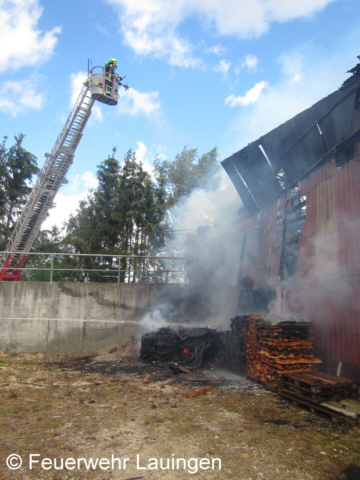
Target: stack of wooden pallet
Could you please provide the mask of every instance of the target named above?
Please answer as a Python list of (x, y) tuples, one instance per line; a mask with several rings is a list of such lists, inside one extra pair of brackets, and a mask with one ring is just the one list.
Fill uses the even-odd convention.
[(357, 401), (358, 397), (358, 386), (355, 381), (318, 372), (306, 373), (287, 373), (282, 375), (279, 386), (279, 391), (282, 396), (292, 399), (295, 402), (307, 405), (313, 411), (321, 411), (329, 414), (333, 417), (346, 417), (356, 421), (360, 413), (360, 403)]
[(250, 316), (250, 320), (247, 337), (247, 343), (246, 370), (249, 377), (262, 382), (272, 388), (276, 389), (279, 384), (281, 376), (286, 373), (305, 372), (315, 371), (316, 364), (321, 363), (320, 359), (314, 358), (313, 349), (313, 327), (311, 322), (305, 321), (289, 321), (267, 322), (260, 316)]

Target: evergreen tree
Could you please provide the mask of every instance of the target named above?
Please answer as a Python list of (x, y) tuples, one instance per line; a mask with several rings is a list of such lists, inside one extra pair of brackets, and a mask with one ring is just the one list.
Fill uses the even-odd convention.
[(109, 253), (114, 253), (118, 251), (118, 245), (122, 227), (116, 219), (114, 211), (115, 206), (119, 192), (119, 184), (120, 166), (118, 161), (115, 157), (116, 149), (114, 148), (111, 156), (100, 165), (98, 167), (97, 177), (99, 182), (98, 186), (94, 193), (93, 199), (94, 207), (94, 241), (99, 244), (99, 251), (103, 251)]
[[(6, 163), (6, 150), (5, 146), (6, 138), (5, 136), (3, 143), (0, 148), (0, 217), (1, 221), (0, 232), (0, 243), (2, 243), (4, 233), (5, 223), (6, 214), (7, 200), (8, 195), (6, 190), (9, 180), (9, 174)], [(3, 249), (3, 246), (0, 248)]]
[[(57, 226), (53, 226), (50, 230), (44, 230), (40, 231), (31, 249), (31, 253), (41, 253), (41, 255), (28, 255), (26, 263), (26, 268), (33, 268), (36, 270), (24, 270), (21, 280), (24, 281), (48, 281), (51, 279), (54, 281), (67, 281), (71, 279), (71, 275), (68, 271), (60, 272), (56, 271), (57, 268), (67, 268), (66, 257), (62, 257), (61, 253), (64, 251), (63, 239), (60, 230)], [(51, 277), (51, 268), (54, 269)]]
[(0, 176), (1, 180), (0, 197), (0, 248), (3, 250), (6, 246), (7, 242), (23, 208), (26, 204), (27, 198), (31, 190), (30, 183), (33, 175), (39, 171), (36, 165), (36, 157), (27, 151), (22, 146), (24, 135), (15, 136), (15, 144), (6, 150), (6, 137), (4, 137), (4, 141), (0, 149)]
[[(163, 224), (165, 212), (165, 192), (163, 186), (157, 184), (143, 168), (141, 162), (137, 161), (133, 152), (128, 150), (121, 168), (115, 157), (115, 148), (111, 156), (99, 165), (97, 175), (99, 182), (98, 186), (87, 199), (81, 203), (76, 215), (72, 216), (67, 224), (67, 234), (64, 242), (77, 253), (95, 253), (100, 255), (94, 260), (87, 257), (81, 257), (81, 266), (88, 269), (116, 267), (113, 257), (105, 255), (124, 255), (120, 268), (122, 281), (138, 281), (140, 274), (140, 262), (135, 259), (129, 260), (128, 255), (146, 255), (163, 246), (165, 228)], [(81, 280), (101, 280), (98, 274), (90, 273)]]
[(101, 252), (105, 254), (118, 253), (118, 246), (120, 231), (120, 227), (114, 215), (114, 207), (119, 191), (119, 179), (120, 167), (118, 161), (114, 158), (115, 150), (113, 150), (113, 156), (111, 156), (100, 164), (97, 171), (98, 187), (88, 195), (88, 198), (80, 203), (76, 215), (71, 216), (67, 224), (67, 235), (65, 239), (66, 243), (73, 246), (77, 252), (84, 254), (89, 253), (99, 253)]
[(189, 196), (194, 189), (200, 188), (208, 190), (214, 190), (219, 186), (220, 182), (219, 173), (220, 167), (217, 160), (218, 154), (216, 146), (209, 152), (201, 156), (197, 162), (197, 149), (190, 149), (185, 146), (181, 153), (176, 156), (174, 161), (155, 162), (155, 166), (158, 178), (162, 182), (168, 193), (168, 199), (167, 204), (168, 208), (172, 207), (182, 199)]
[[(115, 214), (119, 222), (123, 227), (123, 231), (121, 239), (121, 249), (128, 254), (137, 255), (148, 255), (158, 250), (164, 243), (164, 234), (165, 230), (164, 219), (165, 215), (164, 202), (165, 191), (161, 185), (156, 185), (150, 176), (142, 167), (142, 163), (137, 161), (134, 153), (130, 149), (125, 157), (120, 176), (120, 190), (117, 202), (115, 206)], [(127, 274), (129, 279), (129, 269), (132, 268), (136, 275), (141, 273), (136, 269), (139, 263), (135, 258), (131, 264), (124, 259), (122, 263), (122, 271)]]

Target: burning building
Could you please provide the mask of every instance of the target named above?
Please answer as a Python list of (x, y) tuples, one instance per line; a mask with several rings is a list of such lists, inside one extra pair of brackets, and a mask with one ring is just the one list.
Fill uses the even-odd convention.
[(249, 295), (240, 297), (239, 311), (253, 309), (254, 314), (264, 299), (272, 299), (271, 313), (282, 318), (301, 318), (314, 321), (316, 354), (323, 360), (321, 369), (360, 380), (360, 63), (350, 71), (351, 75), (339, 89), (223, 161), (222, 165), (233, 183), (243, 203), (240, 227), (242, 235), (239, 246), (241, 260), (240, 275), (245, 291), (251, 292), (252, 300), (249, 305)]

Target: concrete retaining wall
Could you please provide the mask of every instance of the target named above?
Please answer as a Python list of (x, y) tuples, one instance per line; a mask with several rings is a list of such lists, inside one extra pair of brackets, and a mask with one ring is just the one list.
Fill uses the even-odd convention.
[(94, 351), (112, 344), (126, 344), (132, 337), (139, 338), (141, 333), (140, 320), (162, 296), (166, 296), (183, 290), (183, 286), (179, 285), (134, 284), (56, 283), (28, 282), (1, 282), (0, 287), (0, 350), (10, 352), (85, 352)]

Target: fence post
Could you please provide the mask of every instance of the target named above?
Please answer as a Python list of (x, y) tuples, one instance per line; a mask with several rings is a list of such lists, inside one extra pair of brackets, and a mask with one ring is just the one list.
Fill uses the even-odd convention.
[(116, 283), (120, 283), (121, 267), (121, 257), (119, 256), (117, 256), (118, 260), (118, 282)]
[(53, 281), (53, 267), (54, 255), (52, 252), (51, 257), (51, 262), (50, 277), (50, 283), (54, 282)]

